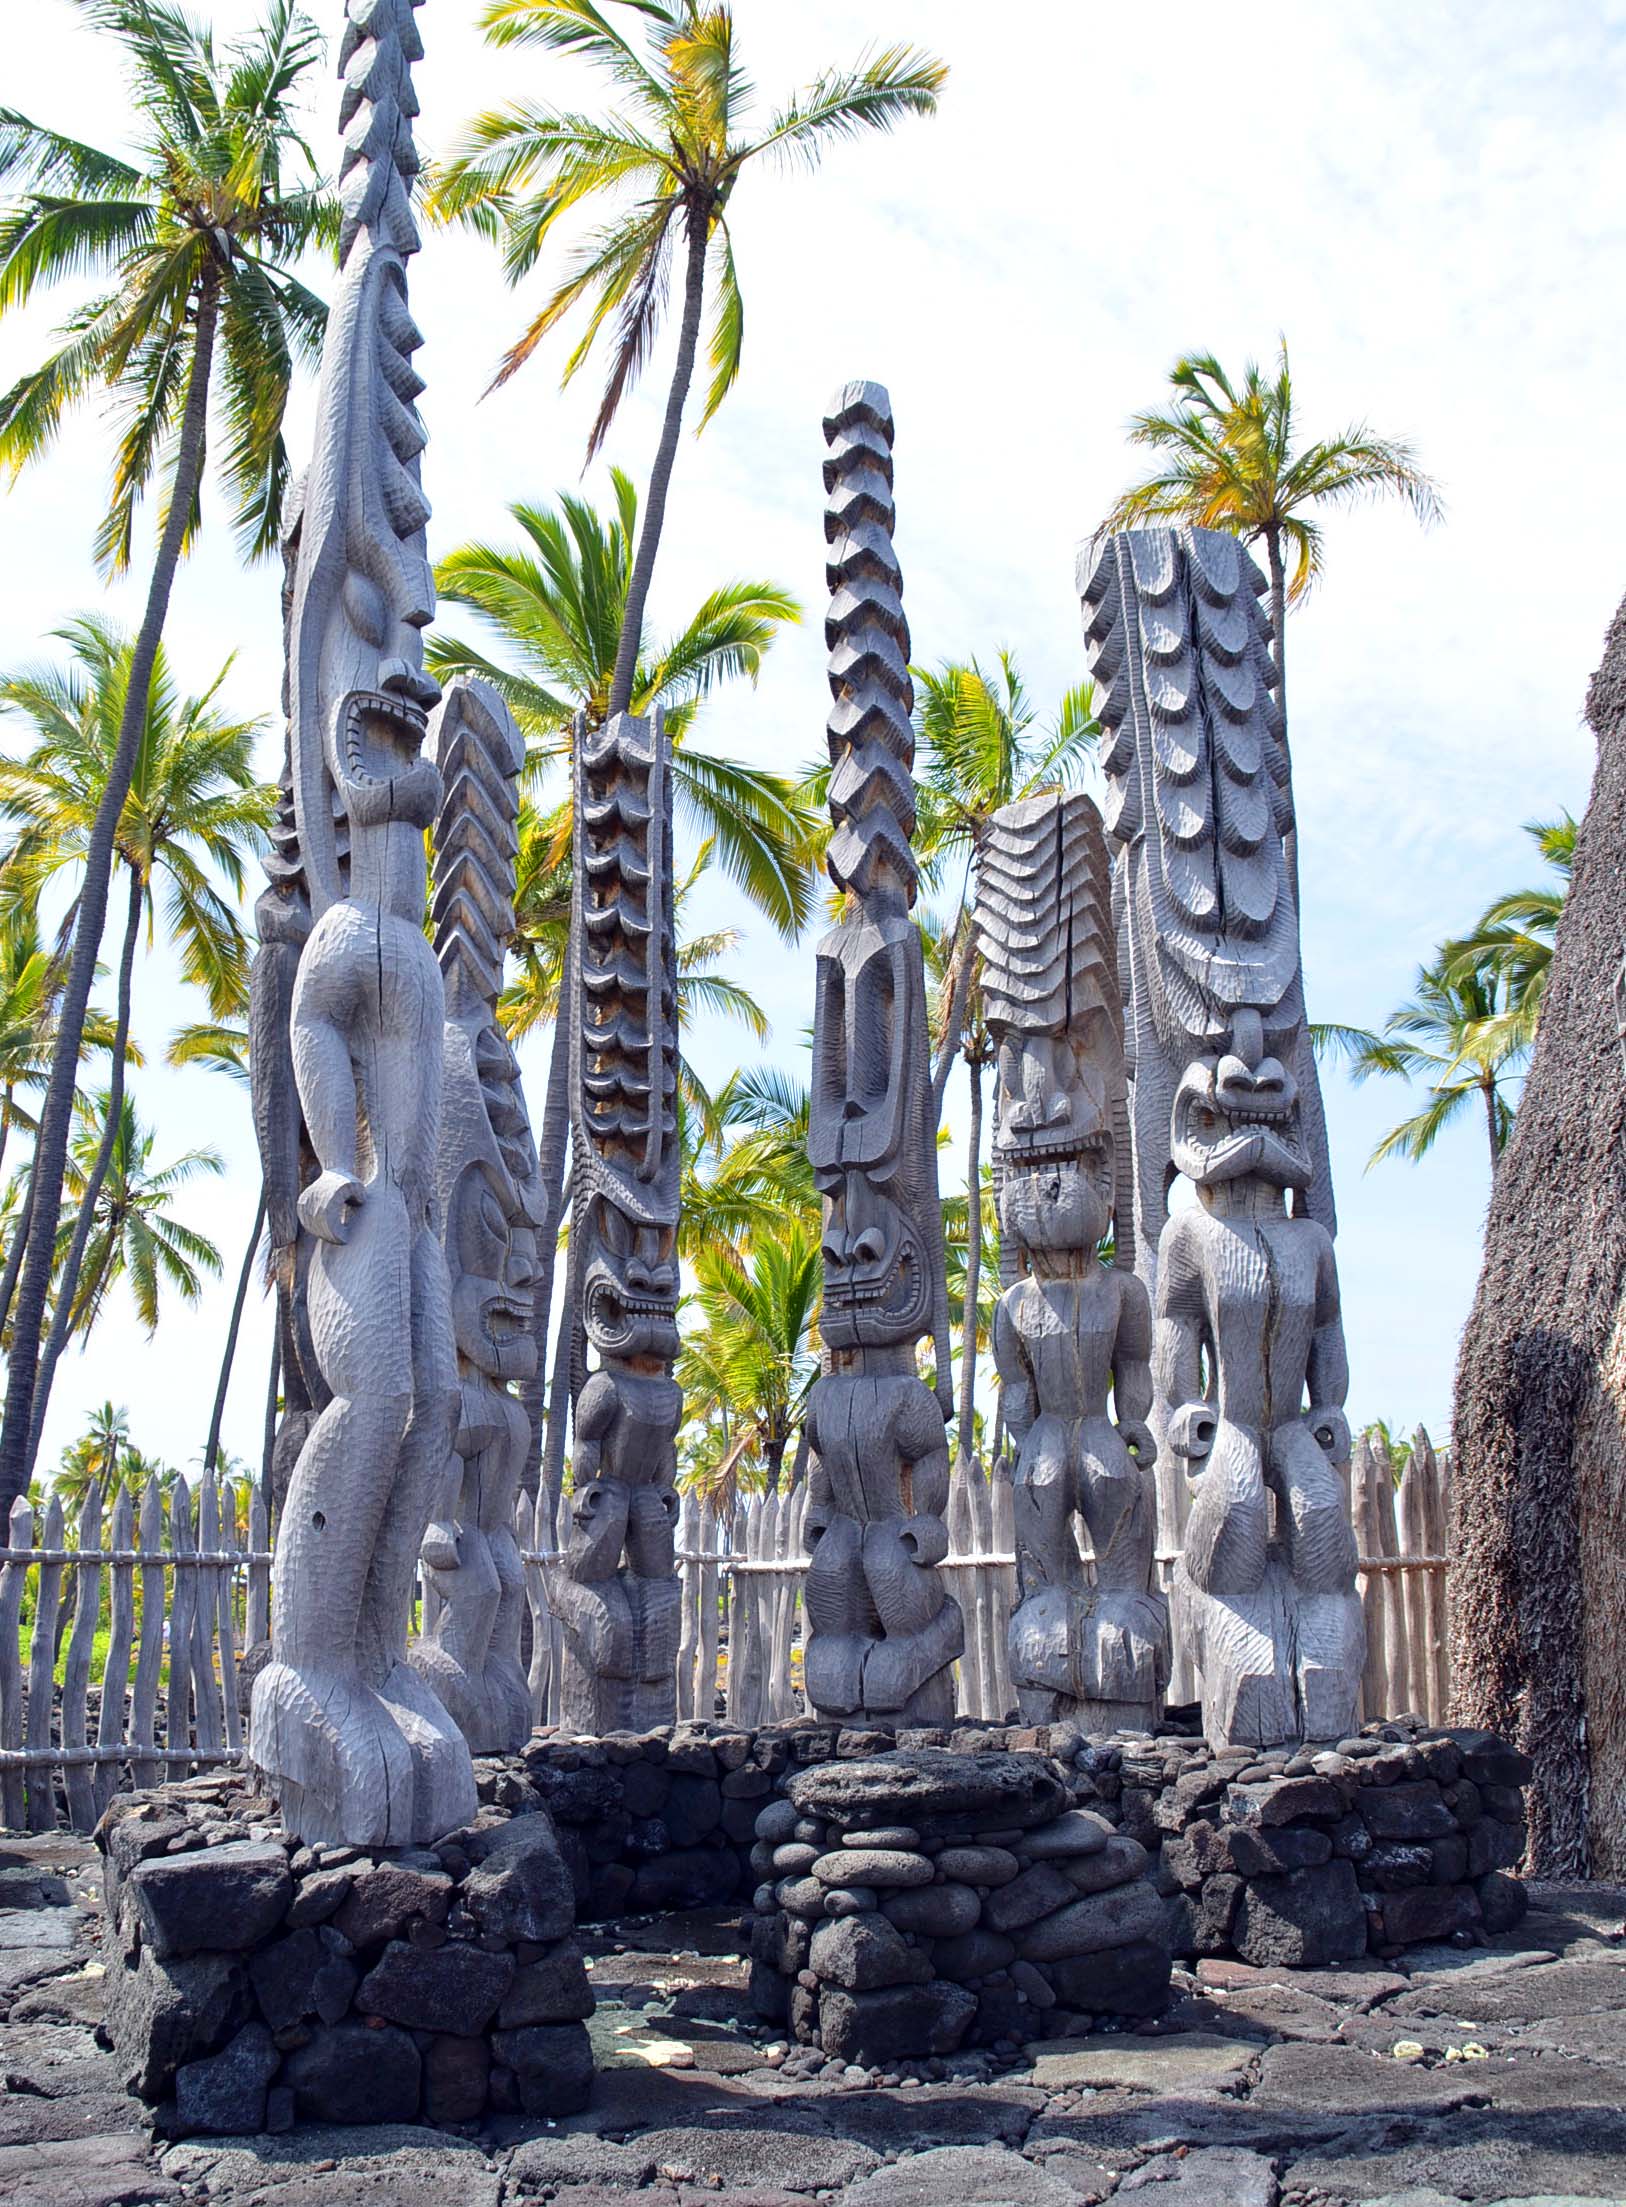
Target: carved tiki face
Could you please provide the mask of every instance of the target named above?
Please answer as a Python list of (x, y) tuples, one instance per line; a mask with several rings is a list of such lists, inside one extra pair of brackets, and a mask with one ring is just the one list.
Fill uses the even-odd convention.
[(641, 1219), (617, 1201), (614, 1181), (607, 1173), (594, 1191), (585, 1221), (588, 1256), (582, 1286), (587, 1334), (602, 1356), (623, 1359), (642, 1357), (670, 1359), (678, 1353), (677, 1309), (679, 1286), (675, 1222)]
[(834, 1348), (912, 1343), (931, 1328), (933, 1289), (927, 1255), (934, 1242), (925, 1208), (932, 1198), (924, 1057), (925, 1011), (918, 938), (910, 918), (900, 914), (837, 929), (823, 940), (817, 954), (814, 1068), (808, 1150), (824, 1206), (824, 1337)]
[(470, 1364), (500, 1384), (534, 1376), (539, 1349), (532, 1328), (531, 1290), (535, 1271), (535, 1232), (524, 1220), (515, 1184), (498, 1163), (479, 1158), (465, 1166), (455, 1185), (447, 1212), (446, 1243), (453, 1282), (453, 1322), (458, 1351)]
[(1187, 1066), (1175, 1095), (1171, 1140), (1173, 1166), (1200, 1188), (1253, 1176), (1283, 1189), (1305, 1187), (1312, 1173), (1302, 1134), (1297, 1083), (1289, 1067), (1269, 1047), (1273, 1042), (1291, 1048), (1291, 1034), (1267, 1035), (1259, 1010), (1243, 1006), (1233, 1012), (1226, 1048), (1195, 1057)]
[(1077, 1157), (1012, 1171), (1001, 1186), (999, 1210), (1002, 1233), (1029, 1253), (1077, 1257), (1080, 1268), (1093, 1255), (1112, 1222), (1114, 1189), (1111, 1147), (1104, 1139)]
[(998, 1056), (999, 1106), (998, 1149), (1009, 1170), (1020, 1171), (1025, 1165), (1051, 1159), (1076, 1157), (1111, 1136), (1111, 1073), (1121, 1093), (1122, 1044), (1112, 1030), (1113, 1011), (1099, 1003), (1061, 1034), (1006, 1032)]

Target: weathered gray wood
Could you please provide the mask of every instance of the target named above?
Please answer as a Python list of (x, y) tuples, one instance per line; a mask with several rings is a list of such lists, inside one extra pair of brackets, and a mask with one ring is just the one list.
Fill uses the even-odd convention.
[(451, 684), (435, 722), (436, 754), (445, 794), (436, 830), (432, 914), (446, 998), (437, 1188), (451, 1292), (460, 1395), (456, 1434), (436, 1487), (421, 1553), (425, 1574), (424, 1629), (411, 1657), (476, 1754), (516, 1751), (530, 1734), (532, 1687), (519, 1661), (526, 1581), (514, 1532), (515, 1501), (532, 1444), (529, 1417), (514, 1389), (535, 1376), (540, 1350), (531, 1319), (538, 1239), (548, 1208), (515, 1058), (496, 1018), (506, 946), (515, 932), (514, 896), (522, 738), (503, 700), (492, 687), (460, 677)]
[[(1366, 1639), (1361, 1692), (1361, 1713), (1364, 1721), (1380, 1721), (1391, 1705), (1388, 1682), (1388, 1653), (1385, 1629), (1385, 1604), (1381, 1575), (1364, 1570), (1360, 1584)], [(1352, 1510), (1361, 1562), (1377, 1555), (1377, 1482), (1381, 1475), (1370, 1435), (1363, 1433), (1354, 1445), (1352, 1464)]]
[[(1379, 1571), (1378, 1582), (1383, 1607), (1386, 1666), (1384, 1716), (1397, 1714), (1414, 1707), (1404, 1581), (1399, 1571)], [(1380, 1438), (1374, 1438), (1373, 1528), (1375, 1557), (1382, 1563), (1395, 1562), (1402, 1548), (1397, 1517), (1394, 1467), (1391, 1454)]]
[[(893, 1724), (943, 1724), (953, 1716), (953, 1669), (965, 1638), (962, 1614), (936, 1567), (947, 1551), (949, 1467), (943, 1414), (953, 1405), (921, 941), (911, 914), (917, 887), (909, 637), (895, 552), (891, 404), (879, 384), (851, 383), (838, 392), (825, 418), (827, 612), (831, 837), (825, 866), (845, 901), (839, 925), (818, 945), (809, 1157), (823, 1206), (824, 1295), (821, 1328), (827, 1363), (809, 1400), (805, 1679), (810, 1704), (820, 1716)], [(930, 1394), (915, 1372), (916, 1344), (926, 1336), (936, 1343), (938, 1395)]]
[[(1108, 855), (1100, 816), (1090, 798), (1073, 790), (1026, 799), (996, 811), (979, 846), (975, 916), (985, 1017), (997, 1048), (995, 1151), (1003, 1291), (993, 1331), (1002, 1419), (1017, 1447), (1012, 1511), (1019, 1598), (1002, 1660), (992, 1645), (982, 1668), (991, 1700), (1003, 1702), (1002, 1670), (1014, 1681), (1016, 1703), (1030, 1723), (1075, 1715), (1092, 1729), (1151, 1726), (1169, 1675), (1167, 1605), (1157, 1582), (1150, 1302), (1130, 1267), (1133, 1212), (1127, 1138), (1124, 1049)], [(991, 1634), (999, 1588), (991, 1571), (978, 1594), (978, 1630)], [(1110, 1226), (1118, 1260), (1109, 1270), (1097, 1252)], [(992, 1522), (979, 1472), (978, 1509), (992, 1547)], [(1087, 1531), (1096, 1568), (1086, 1573), (1081, 1549)]]
[(683, 1398), (671, 1375), (678, 1348), (677, 978), (673, 906), (671, 745), (659, 707), (650, 721), (619, 713), (600, 731), (578, 722), (575, 741), (573, 936), (578, 985), (571, 990), (574, 1149), (572, 1255), (586, 1339), (599, 1358), (575, 1400), (571, 1525), (562, 1559), (549, 1568), (548, 1595), (563, 1631), (562, 1722), (588, 1734), (668, 1724), (675, 1715), (681, 1596), (676, 1569), (676, 1445)]
[[(1444, 1563), (1428, 1570), (1425, 1580), (1431, 1722), (1446, 1723), (1450, 1715), (1448, 1571)], [(1443, 1557), (1447, 1549), (1450, 1508), (1449, 1488), (1452, 1455), (1449, 1450), (1435, 1451), (1424, 1429), (1417, 1429), (1416, 1450), (1431, 1472), (1425, 1488), (1427, 1550)]]
[[(94, 1641), (99, 1617), (101, 1564), (83, 1559), (101, 1548), (102, 1495), (94, 1482), (85, 1494), (78, 1525), (78, 1545), (82, 1556), (77, 1568), (73, 1618), (65, 1657), (61, 1707), (61, 1745), (68, 1753), (88, 1746), (87, 1706)], [(73, 1829), (87, 1833), (94, 1827), (97, 1811), (92, 1773), (82, 1765), (69, 1765), (63, 1774), (68, 1820)]]
[(165, 1745), (173, 1755), (192, 1747), (191, 1718), (198, 1580), (195, 1564), (196, 1542), (192, 1524), (190, 1491), (185, 1476), (178, 1476), (170, 1492), (167, 1511), (173, 1567), (173, 1587), (168, 1630), (168, 1676), (165, 1711)]
[(394, 1846), (431, 1840), (475, 1813), (476, 1797), (468, 1744), (406, 1654), (419, 1547), (457, 1427), (459, 1402), (449, 1289), (433, 1208), (446, 1010), (442, 974), (423, 932), (426, 834), (443, 796), (437, 768), (420, 754), (438, 689), (422, 668), (422, 631), (435, 606), (418, 461), (425, 439), (413, 402), (423, 387), (412, 361), (422, 340), (408, 313), (406, 263), (419, 244), (409, 196), (417, 169), (411, 64), (422, 55), (411, 0), (348, 0), (343, 42), (340, 274), (326, 328), (311, 467), (305, 480), (286, 629), (291, 775), (299, 854), (312, 917), (289, 1003), (293, 1069), (316, 1174), (299, 1189), (297, 1217), (314, 1242), (303, 1287), (325, 1404), (306, 1435), (279, 1518), (271, 1659), (254, 1681), (250, 1753), (279, 1801), (285, 1830), (308, 1841)]
[[(141, 1566), (141, 1620), (136, 1670), (132, 1698), (130, 1739), (137, 1750), (157, 1745), (157, 1714), (165, 1636), (165, 1568), (162, 1560), (165, 1508), (156, 1476), (150, 1476), (143, 1494), (140, 1517), (140, 1547), (151, 1560)], [(137, 1791), (158, 1783), (162, 1774), (159, 1764), (138, 1754), (132, 1756), (132, 1780)]]
[[(1433, 1666), (1429, 1640), (1428, 1573), (1424, 1567), (1406, 1573), (1402, 1581), (1408, 1651), (1409, 1706), (1430, 1721), (1436, 1721), (1431, 1707)], [(1431, 1458), (1425, 1465), (1414, 1446), (1401, 1478), (1398, 1496), (1399, 1534), (1402, 1552), (1419, 1556), (1431, 1547), (1428, 1490), (1435, 1470)]]
[[(714, 1718), (721, 1623), (719, 1569), (716, 1561), (709, 1560), (701, 1566), (699, 1577), (700, 1620), (696, 1715), (707, 1722)], [(716, 1558), (719, 1547), (719, 1523), (717, 1513), (708, 1503), (701, 1509), (699, 1548), (709, 1558)]]
[[(6, 1533), (13, 1558), (0, 1567), (0, 1753), (21, 1753), (24, 1735), (24, 1697), (20, 1647), (20, 1614), (30, 1566), (20, 1558), (32, 1547), (33, 1513), (26, 1497), (19, 1497), (12, 1506)], [(26, 1810), (22, 1769), (8, 1764), (0, 1770), (0, 1823), (10, 1830), (23, 1829)]]
[[(1107, 733), (1108, 829), (1117, 846), (1133, 1076), (1137, 1267), (1154, 1292), (1157, 1438), (1167, 1483), (1182, 1470), (1194, 1496), (1181, 1534), (1178, 1497), (1169, 1493), (1162, 1532), (1184, 1546), (1173, 1608), (1201, 1673), (1205, 1731), (1215, 1746), (1342, 1736), (1352, 1721), (1365, 1655), (1354, 1540), (1341, 1472), (1350, 1450), (1331, 1185), (1320, 1097), (1304, 1010), (1294, 883), (1284, 839), (1292, 828), (1292, 800), (1260, 574), (1238, 539), (1215, 531), (1155, 529), (1107, 538), (1080, 565), (1087, 637)], [(1196, 1188), (1198, 1208), (1168, 1216), (1168, 1191), (1180, 1173)]]
[[(229, 1562), (216, 1567), (214, 1597), (215, 1635), (220, 1681), (220, 1697), (225, 1749), (235, 1757), (243, 1746), (243, 1730), (238, 1704), (237, 1645), (234, 1605), (237, 1567)], [(235, 1496), (229, 1484), (221, 1490), (221, 1549), (227, 1556), (240, 1553)]]
[(270, 1563), (265, 1553), (269, 1545), (269, 1520), (264, 1496), (257, 1486), (252, 1493), (249, 1506), (249, 1539), (250, 1557), (248, 1562), (244, 1636), (246, 1647), (254, 1647), (270, 1637)]
[[(31, 1754), (43, 1755), (52, 1745), (54, 1705), (54, 1671), (64, 1567), (61, 1561), (46, 1561), (39, 1565), (29, 1669), (26, 1747)], [(53, 1782), (49, 1768), (31, 1769), (28, 1784), (28, 1828), (35, 1831), (55, 1829), (56, 1815)], [(48, 1503), (43, 1528), (43, 1547), (61, 1553), (64, 1542), (64, 1513), (60, 1497), (54, 1494)]]
[(196, 1591), (192, 1619), (192, 1669), (195, 1706), (196, 1745), (203, 1754), (213, 1756), (221, 1752), (223, 1732), (214, 1647), (217, 1606), (216, 1584), (219, 1567), (202, 1560), (219, 1549), (218, 1491), (212, 1474), (203, 1472), (197, 1484), (197, 1541), (198, 1561), (195, 1572)]
[[(97, 1730), (97, 1748), (109, 1752), (127, 1743), (126, 1714), (135, 1613), (135, 1563), (117, 1560), (110, 1565), (109, 1636)], [(113, 1551), (129, 1550), (134, 1544), (134, 1501), (129, 1489), (121, 1484), (115, 1497), (109, 1539)], [(110, 1760), (95, 1775), (97, 1814), (104, 1810), (118, 1787), (118, 1764)], [(0, 1659), (3, 1663), (4, 1627), (0, 1620)]]

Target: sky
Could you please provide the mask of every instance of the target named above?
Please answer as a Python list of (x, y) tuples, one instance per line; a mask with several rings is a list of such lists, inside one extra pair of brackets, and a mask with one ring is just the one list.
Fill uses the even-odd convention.
[[(1138, 466), (1124, 433), (1182, 352), (1210, 349), (1233, 366), (1288, 339), (1305, 434), (1361, 423), (1410, 440), (1443, 489), (1445, 520), (1425, 533), (1401, 507), (1329, 515), (1326, 579), (1289, 625), (1288, 666), (1303, 888), (1304, 967), (1311, 1017), (1375, 1026), (1408, 994), (1417, 964), (1496, 895), (1540, 874), (1521, 823), (1585, 806), (1593, 755), (1581, 701), (1626, 579), (1618, 551), (1626, 450), (1602, 413), (1626, 349), (1625, 3), (1256, 1), (1222, 38), (1196, 43), (1196, 16), (1025, 0), (998, 12), (965, 0), (737, 0), (738, 33), (766, 102), (877, 41), (928, 45), (951, 67), (939, 117), (830, 152), (819, 174), (749, 173), (730, 211), (746, 305), (745, 372), (716, 422), (681, 450), (650, 612), (667, 628), (726, 577), (766, 576), (790, 586), (808, 609), (761, 674), (706, 708), (707, 748), (785, 767), (818, 755), (824, 720), (821, 410), (852, 377), (884, 381), (896, 412), (897, 542), (918, 663), (1011, 650), (1046, 708), (1084, 672), (1074, 550)], [(1472, 1297), (1489, 1176), (1483, 1124), (1471, 1115), (1423, 1165), (1364, 1165), (1376, 1138), (1419, 1099), (1326, 1072), (1353, 1417), (1448, 1428), (1455, 1345)], [(230, 1303), (258, 1192), (246, 1099), (216, 1076), (161, 1068), (168, 1033), (200, 1012), (161, 941), (137, 968), (136, 1029), (149, 1063), (131, 1082), (162, 1162), (195, 1145), (218, 1148), (227, 1168), (180, 1206), (222, 1249), (225, 1273), (194, 1312), (173, 1304), (150, 1340), (123, 1295), (59, 1370), (41, 1459), (49, 1465), (104, 1398), (126, 1406), (137, 1443), (183, 1468), (199, 1460)], [(432, 235), (412, 268), (434, 557), (471, 538), (508, 541), (505, 505), (580, 486), (592, 377), (559, 392), (560, 349), (483, 399), (496, 358), (540, 302), (539, 284), (511, 293), (485, 246)], [(105, 499), (111, 430), (91, 411), (1, 501), (0, 668), (38, 662), (56, 625), (87, 606), (138, 617), (137, 587), (102, 588), (89, 547)], [(224, 697), (265, 720), (264, 771), (277, 762), (278, 573), (241, 567), (216, 509), (176, 588), (167, 635), (176, 677), (196, 691), (234, 654)], [(118, 54), (69, 0), (30, 0), (7, 20), (7, 104), (113, 151), (130, 144)], [(432, 0), (422, 9), (421, 146), (447, 150), (470, 114), (515, 95), (578, 106), (604, 97), (571, 63), (483, 46), (476, 0)], [(707, 880), (693, 921), (746, 930), (730, 965), (773, 1015), (767, 1058), (792, 1062), (812, 1011), (812, 943), (781, 944), (723, 880)], [(223, 1433), (233, 1455), (258, 1463), (271, 1330), (268, 1303), (252, 1296)], [(646, 477), (664, 388), (664, 352), (584, 484), (602, 496), (608, 460)], [(0, 322), (0, 389), (36, 360), (74, 292)], [(703, 1074), (720, 1077), (758, 1046), (710, 1020), (684, 1038)], [(314, 80), (313, 138), (332, 148), (338, 90), (329, 71)], [(964, 1093), (953, 1088), (944, 1186), (963, 1185)], [(224, 38), (252, 23), (254, 0), (216, 0), (209, 14)], [(301, 391), (289, 427), (296, 466), (309, 449), (310, 391)], [(340, 0), (316, 0), (314, 12), (336, 48)], [(539, 1111), (544, 1046), (524, 1054)]]

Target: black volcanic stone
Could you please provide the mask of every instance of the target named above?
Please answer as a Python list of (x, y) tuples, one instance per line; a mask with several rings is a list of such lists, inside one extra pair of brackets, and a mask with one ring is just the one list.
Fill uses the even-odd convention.
[(422, 2063), (411, 2035), (395, 2026), (373, 2028), (357, 2019), (316, 2031), (308, 2042), (285, 2057), (281, 2082), (293, 2090), (297, 2115), (305, 2121), (340, 2123), (411, 2122), (418, 2112)]
[(362, 1981), (355, 1995), (356, 2010), (411, 2029), (436, 2030), (470, 2038), (484, 2031), (511, 1984), (515, 1968), (513, 1956), (454, 1941), (427, 1952), (396, 1940), (387, 1946), (379, 1962)]
[(259, 2132), (265, 2124), (267, 2090), (281, 2059), (268, 2031), (262, 2024), (250, 2023), (218, 2053), (184, 2065), (177, 2071), (175, 2129), (181, 2134), (243, 2135)]
[(282, 1923), (295, 1889), (282, 1846), (244, 1841), (141, 1861), (132, 1870), (126, 1883), (144, 1943), (159, 1959), (199, 1952), (241, 1951), (257, 1946)]

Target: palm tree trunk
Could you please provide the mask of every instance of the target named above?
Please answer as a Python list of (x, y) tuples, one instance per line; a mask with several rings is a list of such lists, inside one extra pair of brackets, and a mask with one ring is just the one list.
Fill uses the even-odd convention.
[(939, 1057), (932, 1075), (932, 1123), (934, 1130), (940, 1120), (946, 1086), (960, 1046), (976, 959), (969, 906), (962, 909), (951, 959), (952, 981), (944, 1032), (940, 1040)]
[(264, 1227), (268, 1205), (268, 1191), (263, 1180), (253, 1227), (244, 1256), (234, 1300), (204, 1455), (205, 1472), (213, 1470), (218, 1452), (220, 1432), (238, 1338), (255, 1256)]
[(268, 1528), (274, 1533), (272, 1522), (274, 1495), (273, 1470), (276, 1437), (279, 1419), (282, 1346), (282, 1332), (280, 1321), (274, 1331), (262, 1437), (261, 1490), (265, 1505)]
[(1485, 1108), (1493, 1181), (1501, 1158), (1503, 1146), (1498, 1120), (1496, 1086), (1494, 1080), (1481, 1082), (1482, 1094)]
[(531, 1428), (531, 1449), (524, 1489), (534, 1498), (538, 1488), (544, 1439), (548, 1344), (569, 1142), (570, 1102), (570, 996), (573, 961), (567, 948), (559, 1009), (554, 1029), (538, 1151), (538, 1167), (544, 1206), (532, 1300), (532, 1331), (537, 1344), (537, 1369), (520, 1393)]
[(959, 1459), (969, 1461), (972, 1453), (977, 1326), (982, 1246), (982, 1228), (980, 1194), (980, 1155), (983, 1113), (982, 1060), (969, 1054), (967, 1059), (971, 1102), (969, 1135), (967, 1265), (962, 1337), (962, 1363), (956, 1448)]
[(33, 1204), (34, 1180), (31, 1172), (26, 1186), (22, 1208), (7, 1256), (3, 1274), (0, 1278), (0, 1336), (8, 1325), (17, 1281), (27, 1246)]
[(0, 1107), (0, 1166), (2, 1166), (11, 1131), (14, 1088), (9, 1083), (4, 1090), (3, 1103)]
[(1529, 1792), (1531, 1865), (1543, 1877), (1626, 1877), (1626, 1670), (1619, 1659), (1626, 1604), (1622, 1500), (1626, 1493), (1626, 1085), (1620, 1078), (1611, 994), (1622, 951), (1618, 855), (1626, 838), (1626, 602), (1616, 612), (1586, 708), (1598, 744), (1596, 769), (1518, 1112), (1491, 1186), (1482, 1274), (1459, 1354), (1454, 1412), (1450, 1606), (1452, 1721), (1509, 1733), (1535, 1760)]
[(702, 315), (708, 235), (706, 212), (693, 208), (688, 217), (684, 303), (678, 346), (662, 431), (642, 512), (637, 548), (624, 611), (608, 705), (610, 716), (627, 710), (630, 703), (647, 598), (663, 523), (667, 495), (680, 435), (683, 412), (693, 372)]
[(576, 1347), (577, 1241), (573, 1234), (567, 1254), (567, 1292), (555, 1341), (548, 1395), (544, 1454), (542, 1468), (542, 1490), (546, 1497), (548, 1530), (555, 1525), (562, 1486), (571, 1390), (571, 1377)]
[(83, 1032), (109, 897), (115, 835), (128, 792), (147, 711), (152, 675), (187, 526), (193, 512), (204, 461), (210, 375), (219, 308), (219, 276), (210, 269), (199, 287), (192, 353), (170, 502), (133, 653), (116, 751), (98, 806), (86, 854), (86, 868), (48, 1083), (35, 1144), (33, 1175), (40, 1194), (33, 1204), (13, 1330), (0, 1444), (0, 1523), (27, 1485), (37, 1427), (34, 1411), (40, 1341), (54, 1266), (56, 1234)]
[(56, 1302), (34, 1392), (25, 1479), (31, 1475), (49, 1403), (56, 1366), (73, 1329), (74, 1309), (84, 1257), (120, 1127), (125, 1081), (125, 1058), (130, 1024), (134, 957), (142, 919), (144, 882), (138, 869), (130, 868), (130, 897), (118, 979), (117, 1020), (105, 1126), (91, 1173), (82, 1194), (70, 1246), (57, 1286)]

